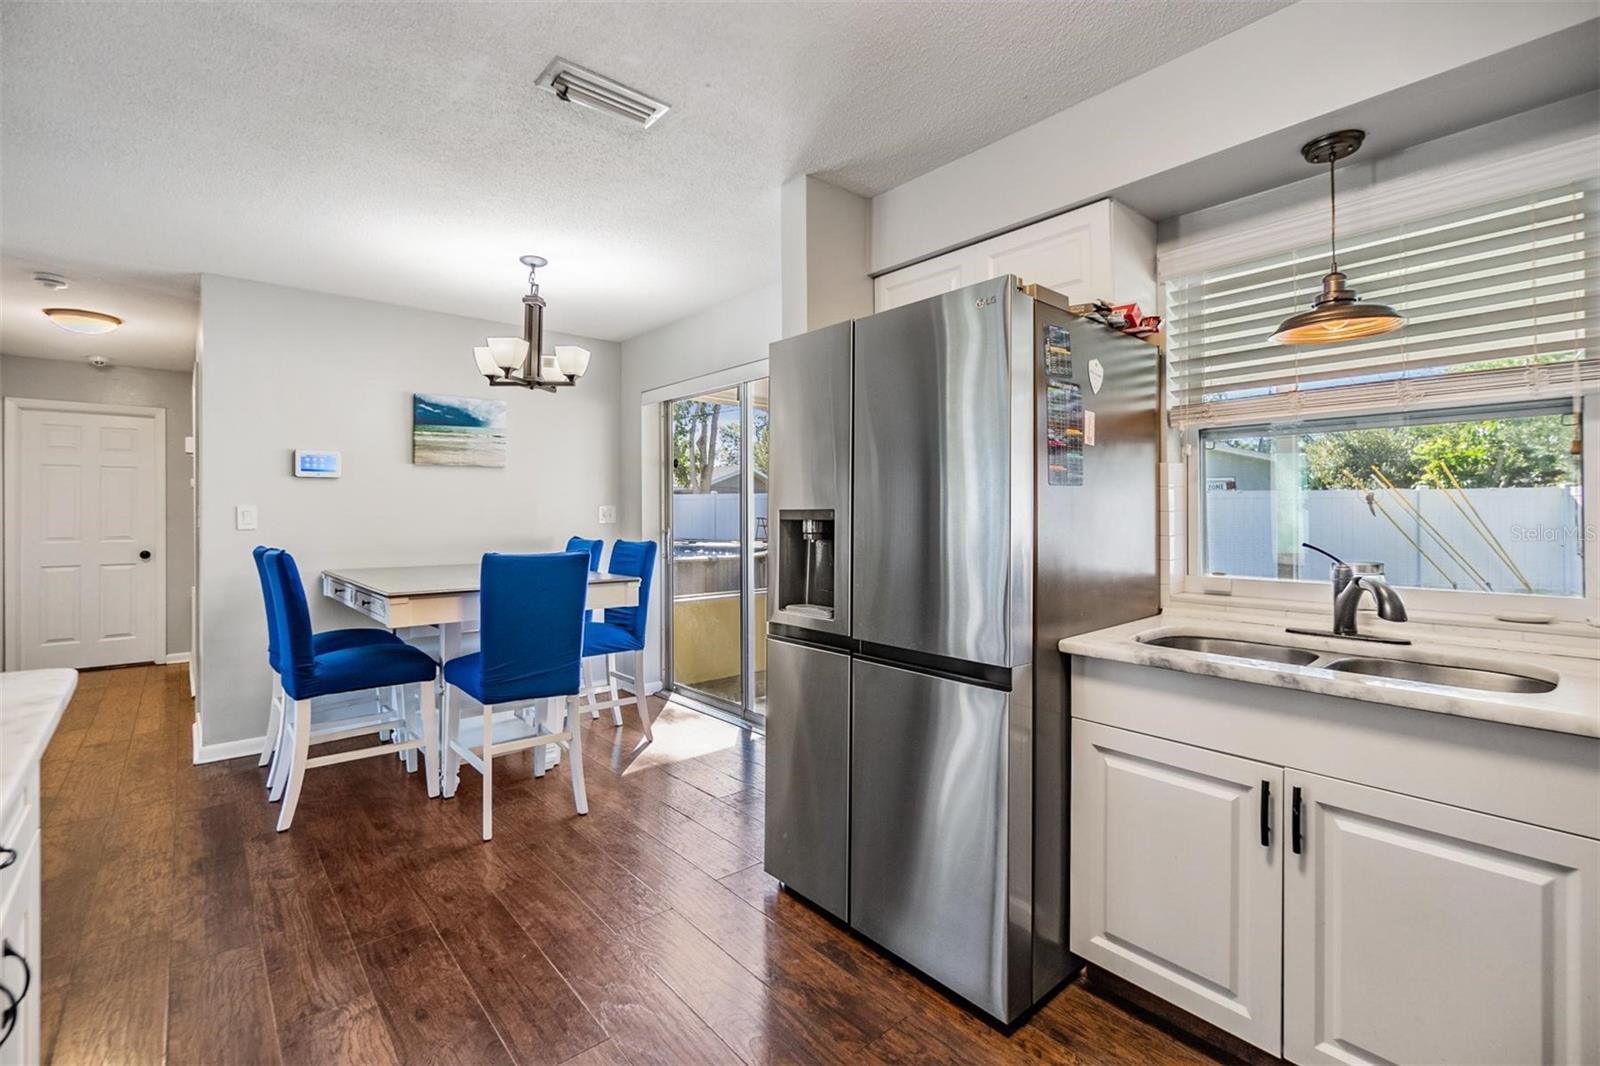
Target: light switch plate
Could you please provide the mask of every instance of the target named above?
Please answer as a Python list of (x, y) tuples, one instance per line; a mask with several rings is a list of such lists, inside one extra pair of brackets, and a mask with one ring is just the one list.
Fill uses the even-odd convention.
[(236, 530), (256, 530), (258, 526), (258, 511), (256, 505), (237, 505), (235, 509), (235, 518)]
[(598, 520), (600, 524), (614, 524), (617, 520), (617, 508), (613, 505), (601, 505), (598, 509)]

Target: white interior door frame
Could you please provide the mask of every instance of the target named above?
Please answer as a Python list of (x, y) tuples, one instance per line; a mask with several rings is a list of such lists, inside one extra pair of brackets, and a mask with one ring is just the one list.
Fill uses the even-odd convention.
[(20, 592), (21, 585), (20, 544), (20, 416), (22, 411), (49, 411), (148, 418), (152, 420), (156, 452), (154, 467), (160, 548), (155, 554), (154, 615), (156, 662), (164, 662), (167, 655), (166, 615), (167, 611), (166, 557), (167, 553), (166, 416), (165, 408), (86, 402), (8, 397), (4, 398), (4, 462), (3, 469), (5, 578), (4, 583), (4, 669), (19, 669), (21, 661)]

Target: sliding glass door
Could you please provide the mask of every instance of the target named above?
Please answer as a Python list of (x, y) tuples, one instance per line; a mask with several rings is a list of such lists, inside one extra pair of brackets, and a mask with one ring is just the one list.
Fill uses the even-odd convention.
[(762, 379), (665, 402), (663, 411), (668, 555), (667, 683), (674, 691), (757, 723), (765, 718), (765, 686), (767, 410), (766, 380)]

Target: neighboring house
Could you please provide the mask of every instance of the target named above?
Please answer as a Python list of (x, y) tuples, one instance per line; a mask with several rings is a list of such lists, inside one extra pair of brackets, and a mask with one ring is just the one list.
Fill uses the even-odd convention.
[(1204, 466), (1207, 491), (1237, 491), (1266, 490), (1271, 488), (1272, 458), (1270, 454), (1235, 447), (1219, 442), (1209, 449)]

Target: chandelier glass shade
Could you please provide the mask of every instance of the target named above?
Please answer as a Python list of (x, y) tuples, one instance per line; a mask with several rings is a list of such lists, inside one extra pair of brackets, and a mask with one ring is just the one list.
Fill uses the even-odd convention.
[(548, 263), (544, 258), (528, 254), (519, 260), (528, 270), (529, 293), (523, 296), (523, 337), (489, 337), (485, 345), (473, 348), (478, 371), (486, 378), (491, 386), (516, 386), (553, 392), (558, 389), (575, 385), (587, 370), (590, 352), (578, 346), (558, 345), (553, 353), (544, 351), (543, 315), (546, 304), (539, 292), (535, 271)]

